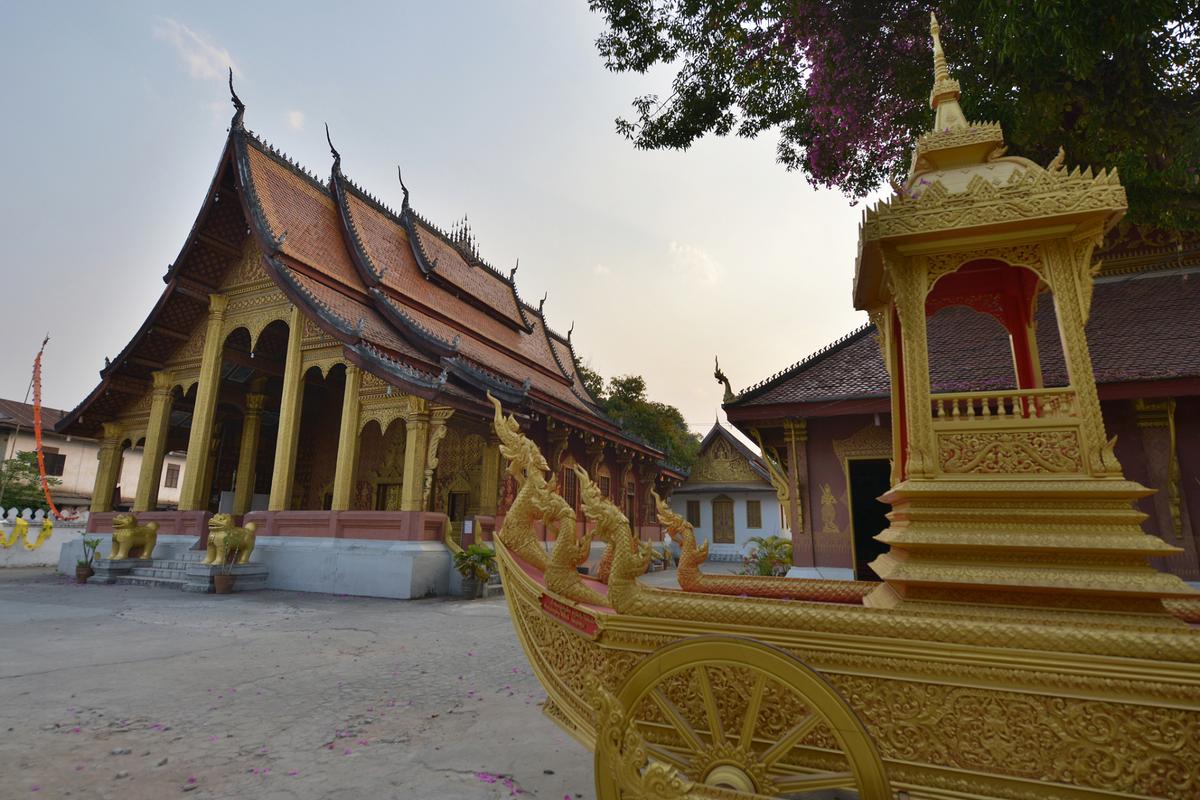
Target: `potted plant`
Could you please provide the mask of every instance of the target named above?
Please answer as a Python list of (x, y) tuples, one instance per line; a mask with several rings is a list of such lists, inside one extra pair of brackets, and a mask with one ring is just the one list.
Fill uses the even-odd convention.
[(83, 548), (83, 558), (77, 560), (76, 573), (76, 582), (80, 584), (86, 583), (88, 579), (94, 574), (92, 563), (101, 540), (97, 538), (89, 538), (85, 536), (82, 540)]
[(474, 543), (454, 553), (454, 566), (462, 577), (462, 597), (472, 599), (479, 596), (490, 575), (495, 562), (495, 552), (484, 544)]
[(233, 572), (233, 567), (237, 563), (238, 553), (237, 548), (231, 550), (224, 562), (217, 565), (217, 572), (213, 574), (213, 581), (214, 593), (219, 594), (227, 594), (232, 593), (236, 576)]
[(780, 537), (772, 535), (767, 537), (752, 537), (748, 543), (753, 546), (743, 560), (743, 567), (740, 573), (744, 575), (771, 576), (785, 576), (792, 562), (792, 550), (791, 543)]

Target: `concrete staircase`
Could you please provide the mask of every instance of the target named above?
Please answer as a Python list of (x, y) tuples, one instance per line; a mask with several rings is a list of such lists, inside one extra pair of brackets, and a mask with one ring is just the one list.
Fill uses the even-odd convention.
[(182, 589), (186, 579), (186, 568), (192, 564), (198, 564), (205, 558), (205, 551), (189, 551), (178, 553), (168, 559), (153, 559), (148, 567), (135, 567), (127, 574), (115, 577), (115, 584), (129, 585), (153, 586), (167, 588)]

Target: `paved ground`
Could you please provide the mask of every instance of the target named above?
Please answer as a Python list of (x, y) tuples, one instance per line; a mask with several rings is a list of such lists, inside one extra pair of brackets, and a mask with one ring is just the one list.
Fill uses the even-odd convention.
[(393, 601), (272, 591), (224, 597), (187, 595), (175, 590), (112, 586), (78, 586), (44, 569), (0, 569), (0, 798), (252, 798), (266, 800), (425, 798), (592, 798), (591, 756), (539, 712), (544, 696), (515, 639), (503, 599), (468, 602), (449, 600)]

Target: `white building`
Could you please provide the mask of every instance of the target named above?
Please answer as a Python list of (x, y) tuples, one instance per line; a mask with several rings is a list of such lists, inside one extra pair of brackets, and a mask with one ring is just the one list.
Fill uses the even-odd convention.
[(740, 560), (747, 550), (746, 546), (751, 538), (775, 535), (790, 539), (781, 505), (762, 459), (717, 422), (702, 441), (698, 459), (685, 483), (672, 494), (671, 503), (673, 511), (685, 517), (693, 526), (698, 546), (710, 541), (709, 560)]
[[(47, 474), (58, 478), (62, 484), (52, 488), (52, 497), (59, 508), (80, 507), (87, 508), (90, 504), (99, 462), (99, 444), (96, 440), (54, 433), (54, 427), (66, 412), (42, 406), (42, 438)], [(0, 399), (0, 459), (12, 459), (20, 452), (34, 452), (36, 448), (33, 426), (33, 406), (16, 401)], [(141, 441), (124, 449), (117, 488), (119, 495), (115, 508), (126, 509), (132, 504), (142, 461)], [(163, 510), (177, 507), (185, 459), (182, 455), (168, 453), (164, 459), (158, 505)], [(0, 506), (7, 507), (4, 499), (0, 497)]]

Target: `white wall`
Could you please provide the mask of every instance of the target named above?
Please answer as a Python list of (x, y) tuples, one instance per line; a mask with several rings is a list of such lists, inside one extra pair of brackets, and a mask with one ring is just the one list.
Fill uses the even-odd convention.
[[(63, 436), (43, 431), (43, 446), (57, 448), (60, 453), (65, 455), (64, 474), (60, 477), (61, 485), (52, 488), (52, 497), (91, 499), (98, 469), (99, 444), (95, 440)], [(164, 459), (164, 464), (160, 478), (159, 505), (174, 507), (178, 504), (183, 477), (185, 456), (169, 454)], [(122, 492), (122, 504), (132, 504), (136, 491), (143, 453), (140, 447), (125, 450), (119, 482)], [(32, 452), (37, 448), (32, 430), (23, 429), (14, 437), (10, 434), (5, 446), (4, 458), (13, 458), (17, 452)], [(165, 488), (167, 464), (177, 464), (181, 470), (175, 488)]]
[[(709, 559), (740, 559), (749, 538), (775, 535), (790, 538), (790, 533), (786, 533), (781, 523), (780, 506), (776, 494), (769, 490), (748, 492), (676, 492), (672, 497), (670, 503), (673, 511), (687, 519), (687, 501), (699, 501), (701, 525), (695, 526), (694, 530), (698, 547), (711, 540), (713, 515), (712, 501), (719, 496), (729, 497), (734, 503), (734, 522), (735, 544), (710, 544)], [(761, 507), (762, 527), (752, 529), (747, 526), (746, 500), (759, 500)]]

